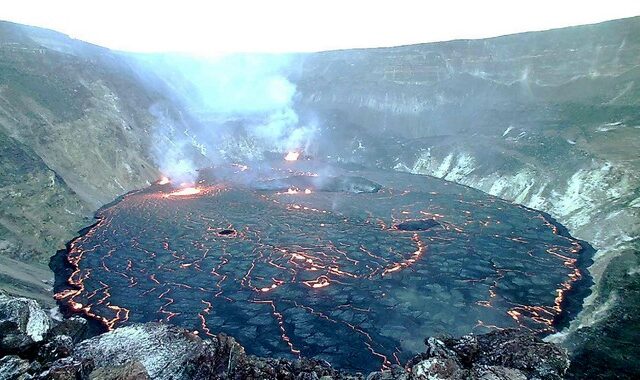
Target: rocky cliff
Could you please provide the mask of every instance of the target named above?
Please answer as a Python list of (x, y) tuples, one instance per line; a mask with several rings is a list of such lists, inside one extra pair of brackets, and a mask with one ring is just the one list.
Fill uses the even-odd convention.
[[(150, 111), (154, 105), (172, 109), (168, 97), (152, 85), (153, 81), (136, 73), (127, 59), (106, 49), (75, 40), (56, 32), (4, 22), (0, 23), (0, 267), (12, 267), (10, 271), (0, 270), (0, 286), (10, 291), (51, 300), (46, 282), (52, 277), (45, 268), (49, 257), (80, 229), (90, 223), (93, 212), (99, 207), (126, 192), (149, 185), (159, 174), (149, 155), (149, 131), (157, 120)], [(31, 269), (16, 265), (12, 259), (30, 263)], [(34, 279), (31, 268), (39, 268)]]

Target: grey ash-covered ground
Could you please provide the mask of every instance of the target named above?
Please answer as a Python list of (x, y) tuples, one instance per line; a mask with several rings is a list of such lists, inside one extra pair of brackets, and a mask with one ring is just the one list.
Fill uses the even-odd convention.
[(403, 363), (423, 350), (423, 336), (443, 334), (483, 333), (496, 328), (520, 327), (538, 332), (552, 332), (559, 317), (567, 314), (565, 297), (583, 276), (579, 261), (586, 245), (568, 236), (546, 215), (462, 186), (429, 177), (383, 171), (353, 170), (306, 161), (276, 163), (266, 168), (239, 165), (202, 171), (194, 191), (179, 192), (168, 183), (130, 194), (98, 213), (99, 222), (70, 244), (67, 257), (74, 271), (68, 280), (63, 272), (57, 273), (72, 286), (58, 290), (57, 298), (70, 310), (95, 318), (110, 329), (135, 322), (164, 321), (198, 332), (202, 336), (224, 333), (236, 338), (252, 355), (290, 358), (306, 357), (326, 360), (339, 369), (369, 371)]

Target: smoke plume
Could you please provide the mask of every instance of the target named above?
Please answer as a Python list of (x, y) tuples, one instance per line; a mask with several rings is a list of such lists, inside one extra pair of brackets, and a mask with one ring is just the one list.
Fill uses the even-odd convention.
[(292, 57), (280, 55), (234, 55), (215, 58), (199, 58), (163, 55), (142, 58), (146, 67), (155, 71), (166, 83), (173, 93), (176, 100), (191, 117), (190, 121), (181, 120), (160, 109), (153, 109), (152, 113), (157, 119), (153, 132), (152, 152), (158, 166), (163, 173), (173, 179), (182, 182), (193, 182), (200, 166), (194, 155), (204, 157), (211, 163), (217, 163), (222, 160), (255, 159), (262, 157), (262, 153), (268, 151), (282, 153), (289, 151), (307, 151), (318, 129), (313, 123), (303, 121), (295, 109), (296, 86), (288, 79), (287, 74), (292, 72)]

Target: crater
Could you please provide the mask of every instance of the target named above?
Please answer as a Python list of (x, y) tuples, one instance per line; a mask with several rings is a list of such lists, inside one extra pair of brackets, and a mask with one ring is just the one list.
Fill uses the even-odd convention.
[[(188, 197), (164, 197), (158, 186), (130, 194), (98, 212), (98, 222), (69, 244), (66, 257), (71, 269), (57, 271), (56, 297), (67, 312), (84, 314), (110, 329), (135, 322), (162, 321), (195, 330), (205, 337), (222, 332), (235, 337), (253, 355), (294, 358), (302, 356), (326, 360), (337, 368), (366, 371), (404, 362), (423, 349), (424, 335), (480, 333), (499, 328), (521, 327), (545, 334), (556, 331), (557, 321), (567, 314), (568, 296), (578, 306), (581, 292), (573, 292), (585, 278), (580, 259), (585, 245), (541, 213), (471, 189), (433, 178), (393, 172), (333, 169), (332, 180), (315, 184), (314, 192), (281, 192), (278, 185), (267, 189), (264, 184), (283, 174), (280, 168), (255, 172), (249, 167), (235, 174), (209, 175), (210, 180), (199, 182), (203, 191)], [(286, 172), (301, 172), (311, 181), (317, 172), (328, 169), (308, 161), (287, 163)], [(302, 188), (306, 183), (284, 183)]]

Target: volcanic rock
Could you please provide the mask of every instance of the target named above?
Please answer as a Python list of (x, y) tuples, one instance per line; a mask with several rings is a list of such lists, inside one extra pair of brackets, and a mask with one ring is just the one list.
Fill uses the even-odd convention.
[(0, 321), (5, 322), (5, 321), (12, 322), (16, 324), (20, 332), (27, 335), (36, 342), (41, 341), (51, 326), (51, 322), (47, 314), (34, 299), (10, 297), (4, 294), (0, 293)]
[(38, 354), (38, 360), (41, 362), (52, 362), (58, 359), (64, 358), (69, 356), (73, 351), (73, 346), (74, 342), (71, 337), (64, 335), (58, 335), (53, 337), (43, 345), (40, 348)]
[(10, 297), (0, 292), (0, 355), (25, 353), (36, 349), (36, 343), (42, 341), (45, 335), (51, 326), (51, 321), (47, 314), (34, 299)]
[(101, 368), (92, 372), (89, 376), (89, 380), (146, 380), (150, 378), (144, 366), (140, 362), (134, 361), (136, 362), (131, 362), (119, 367), (111, 367)]
[(19, 380), (32, 378), (27, 373), (29, 366), (29, 362), (17, 356), (13, 355), (8, 355), (0, 358), (0, 380)]
[[(363, 379), (361, 374), (349, 374), (332, 368), (330, 364), (321, 360), (307, 359), (294, 360), (262, 358), (246, 354), (244, 349), (231, 337), (220, 334), (209, 340), (179, 328), (157, 323), (148, 323), (124, 327), (83, 342), (77, 346), (73, 357), (57, 361), (53, 366), (59, 371), (64, 368), (79, 368), (78, 363), (95, 363), (95, 369), (89, 378), (112, 379), (158, 379), (164, 378), (183, 379), (217, 378), (240, 379), (263, 379), (268, 378), (291, 379)], [(561, 379), (569, 364), (566, 352), (552, 344), (543, 341), (527, 332), (515, 330), (503, 330), (481, 335), (469, 335), (458, 338), (427, 338), (427, 351), (414, 357), (404, 368), (395, 366), (390, 369), (369, 374), (366, 378), (370, 380), (407, 379)]]
[(95, 369), (121, 367), (132, 361), (140, 362), (151, 378), (157, 378), (186, 379), (190, 361), (197, 360), (202, 351), (207, 351), (207, 344), (197, 336), (184, 330), (162, 324), (150, 323), (145, 325), (137, 324), (121, 328), (84, 341), (77, 345), (73, 357), (76, 361), (89, 360), (95, 363)]
[(393, 365), (390, 370), (387, 370), (379, 372), (373, 372), (369, 374), (366, 378), (366, 380), (408, 380), (411, 373), (404, 368), (398, 365)]
[(413, 363), (411, 371), (415, 379), (430, 378), (455, 379), (460, 378), (483, 379), (561, 379), (570, 365), (566, 351), (553, 344), (545, 342), (530, 333), (515, 329), (506, 329), (491, 332), (483, 335), (467, 335), (457, 339), (451, 338), (444, 338), (440, 339), (430, 338), (426, 340), (428, 348), (426, 353), (417, 356), (409, 363)]
[[(293, 361), (281, 359), (267, 359), (246, 355), (244, 349), (232, 338), (222, 334), (210, 339), (203, 340), (195, 334), (179, 328), (163, 324), (147, 323), (123, 327), (85, 341), (76, 346), (73, 357), (56, 361), (57, 367), (67, 368), (75, 363), (86, 362), (94, 363), (95, 367), (89, 378), (112, 379), (143, 379), (147, 378), (156, 379), (192, 379), (215, 378), (250, 379), (280, 378), (285, 379), (318, 379), (323, 376), (334, 376), (339, 373), (324, 361), (308, 359)], [(354, 378), (347, 375), (333, 378)]]
[(545, 342), (535, 336), (516, 329), (506, 329), (492, 332), (484, 335), (466, 336), (460, 339), (446, 340), (445, 345), (459, 355), (467, 363), (471, 362), (473, 366), (498, 366), (511, 368), (519, 370), (528, 378), (553, 379), (561, 379), (569, 366), (569, 361), (566, 352), (558, 346)]
[(77, 316), (72, 316), (71, 318), (65, 319), (56, 324), (49, 330), (47, 339), (51, 337), (62, 335), (70, 337), (75, 344), (89, 337), (88, 334), (88, 324), (87, 320), (81, 317)]
[(524, 380), (528, 378), (519, 370), (500, 366), (489, 366), (479, 365), (473, 367), (471, 374), (471, 378), (481, 380)]
[(425, 342), (427, 345), (427, 351), (423, 354), (419, 355), (409, 362), (413, 364), (410, 370), (412, 379), (428, 380), (435, 379), (462, 379), (468, 377), (468, 372), (464, 369), (459, 357), (440, 340), (435, 338), (428, 338)]
[(86, 379), (92, 371), (94, 367), (93, 362), (89, 359), (77, 359), (72, 357), (68, 357), (55, 361), (49, 369), (43, 372), (39, 375), (38, 379), (57, 380), (67, 380)]

